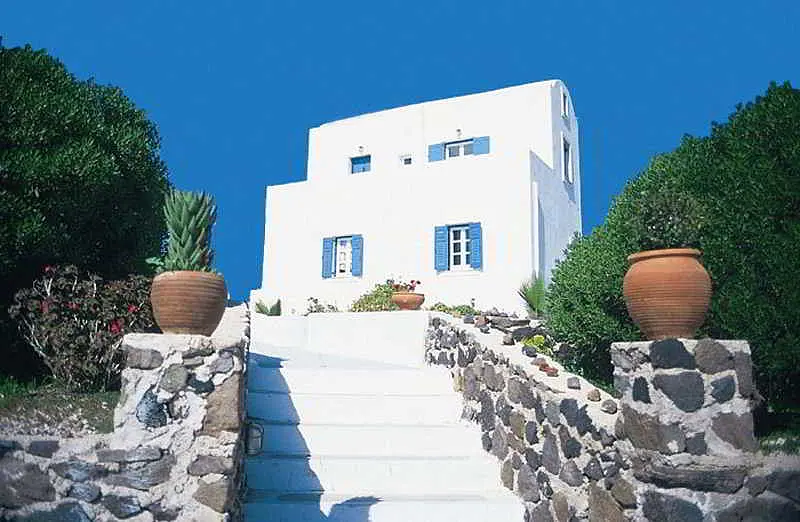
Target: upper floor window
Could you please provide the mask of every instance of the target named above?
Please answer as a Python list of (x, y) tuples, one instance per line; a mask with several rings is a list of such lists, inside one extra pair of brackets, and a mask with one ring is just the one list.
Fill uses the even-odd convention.
[(350, 159), (351, 163), (351, 173), (355, 173), (368, 172), (371, 170), (371, 155), (365, 155), (363, 156), (353, 157)]
[(573, 164), (571, 146), (570, 142), (565, 138), (562, 137), (562, 146), (563, 150), (562, 157), (562, 178), (566, 181), (573, 183)]
[(404, 155), (400, 156), (400, 164), (403, 166), (407, 166), (412, 164), (412, 156), (410, 155)]
[(569, 102), (568, 97), (566, 92), (562, 90), (561, 93), (561, 114), (564, 119), (569, 119)]
[(455, 157), (471, 155), (473, 154), (473, 144), (474, 140), (470, 139), (456, 142), (445, 143), (446, 156), (445, 154), (446, 159), (455, 158)]

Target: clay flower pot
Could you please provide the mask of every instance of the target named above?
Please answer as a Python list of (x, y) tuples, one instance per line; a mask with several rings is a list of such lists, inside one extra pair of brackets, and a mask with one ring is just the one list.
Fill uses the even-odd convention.
[(709, 275), (699, 261), (700, 251), (695, 249), (681, 248), (645, 251), (630, 255), (627, 261), (631, 264), (623, 280), (623, 293), (629, 314), (648, 339), (655, 340), (670, 338), (691, 338), (704, 321), (711, 297), (711, 283)]
[(211, 335), (221, 321), (227, 301), (227, 291), (224, 279), (216, 274), (198, 271), (170, 271), (159, 274), (154, 278), (151, 289), (151, 301), (155, 320), (163, 333), (184, 334)]
[(424, 294), (422, 294), (411, 292), (394, 292), (391, 299), (401, 310), (418, 310), (424, 301)]

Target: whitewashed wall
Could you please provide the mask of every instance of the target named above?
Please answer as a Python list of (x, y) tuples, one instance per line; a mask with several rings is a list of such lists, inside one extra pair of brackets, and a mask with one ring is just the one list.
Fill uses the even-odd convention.
[[(309, 131), (308, 181), (267, 188), (265, 248), (261, 295), (267, 301), (282, 297), (284, 313), (302, 313), (310, 296), (345, 308), (378, 282), (392, 276), (422, 280), (427, 306), (441, 300), (449, 304), (469, 303), (474, 298), (479, 307), (497, 306), (509, 310), (522, 310), (515, 288), (540, 267), (538, 241), (536, 199), (558, 206), (564, 199), (564, 212), (545, 212), (540, 226), (557, 228), (559, 237), (580, 229), (579, 207), (567, 205), (560, 182), (560, 130), (552, 123), (560, 121), (560, 82), (539, 82), (485, 93), (403, 107), (326, 124)], [(483, 224), (483, 270), (472, 272), (435, 272), (434, 267), (434, 226), (475, 222)], [(322, 238), (358, 234), (364, 235), (363, 278), (323, 279), (321, 275)], [(427, 162), (428, 145), (480, 136), (490, 136), (490, 154)], [(371, 172), (350, 174), (350, 157), (371, 154)], [(543, 259), (554, 258), (549, 241), (544, 243)], [(413, 165), (402, 166), (400, 156), (412, 154)], [(548, 173), (559, 182), (553, 187), (544, 181)], [(530, 187), (534, 179), (540, 185), (537, 196)], [(539, 167), (533, 169), (532, 157), (542, 158)]]

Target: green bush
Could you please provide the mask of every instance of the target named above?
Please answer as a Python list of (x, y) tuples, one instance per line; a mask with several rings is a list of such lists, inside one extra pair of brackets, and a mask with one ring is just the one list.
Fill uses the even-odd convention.
[(146, 273), (145, 258), (158, 252), (165, 229), (161, 208), (168, 186), (166, 166), (159, 156), (160, 139), (155, 125), (119, 88), (78, 80), (57, 59), (29, 47), (6, 48), (0, 45), (0, 334), (6, 359), (0, 367), (0, 373), (29, 377), (37, 361), (25, 357), (28, 351), (5, 312), (18, 290), (31, 284), (46, 264), (74, 264), (108, 279), (122, 278), (129, 273)]
[(339, 312), (339, 309), (333, 304), (326, 303), (322, 303), (319, 299), (311, 296), (308, 300), (307, 309), (305, 315), (308, 315), (314, 313), (324, 313)]
[(481, 313), (471, 305), (464, 304), (460, 305), (450, 306), (440, 302), (438, 302), (430, 307), (430, 311), (435, 311), (447, 313), (456, 317), (461, 317), (467, 315), (477, 315)]
[(654, 158), (640, 177), (628, 183), (613, 205), (604, 224), (569, 246), (564, 260), (555, 269), (547, 297), (549, 325), (558, 338), (575, 346), (568, 363), (589, 377), (611, 381), (611, 367), (607, 351), (611, 342), (642, 338), (628, 317), (621, 294), (627, 255), (640, 250), (672, 246), (696, 245), (703, 253), (702, 260), (711, 277), (714, 291), (706, 323), (699, 333), (717, 338), (737, 338), (751, 341), (756, 379), (760, 391), (776, 409), (797, 406), (800, 395), (800, 287), (795, 281), (800, 248), (800, 92), (789, 85), (771, 85), (764, 96), (738, 108), (725, 124), (713, 124), (709, 137), (685, 137), (675, 151)]
[(390, 311), (400, 309), (391, 300), (394, 290), (391, 282), (387, 281), (388, 282), (376, 284), (372, 290), (358, 298), (350, 307), (350, 311), (355, 312)]
[(281, 316), (281, 301), (279, 298), (273, 305), (269, 306), (261, 301), (256, 302), (256, 312), (259, 313), (270, 316)]
[(539, 277), (536, 277), (523, 283), (518, 290), (518, 294), (525, 303), (530, 315), (534, 317), (540, 317), (545, 312), (545, 302), (546, 290), (544, 280)]
[(21, 290), (16, 294), (14, 304), (9, 311), (29, 345), (44, 362), (56, 381), (72, 391), (97, 391), (117, 388), (124, 357), (120, 348), (124, 333), (157, 331), (150, 304), (149, 295), (151, 280), (147, 277), (134, 275), (122, 280), (105, 282), (98, 276), (80, 271), (75, 266), (55, 267), (48, 266), (31, 288)]

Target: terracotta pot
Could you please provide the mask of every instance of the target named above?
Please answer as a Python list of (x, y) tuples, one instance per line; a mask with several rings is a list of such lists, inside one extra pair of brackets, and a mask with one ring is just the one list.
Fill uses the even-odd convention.
[(409, 292), (394, 292), (392, 296), (392, 302), (396, 304), (401, 310), (418, 310), (424, 301), (424, 294)]
[(193, 271), (172, 271), (162, 273), (154, 278), (151, 289), (151, 301), (156, 322), (164, 333), (211, 335), (221, 320), (226, 306), (227, 294), (225, 282), (221, 276), (207, 272)]
[(645, 251), (628, 256), (628, 260), (631, 265), (624, 278), (623, 285), (623, 292), (629, 314), (648, 339), (655, 340), (670, 338), (691, 338), (704, 321), (711, 297), (711, 282), (708, 274), (697, 258), (702, 254), (699, 250), (686, 248)]

